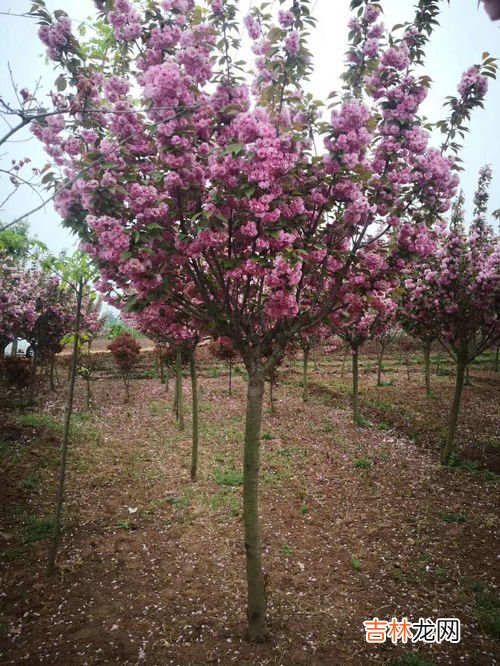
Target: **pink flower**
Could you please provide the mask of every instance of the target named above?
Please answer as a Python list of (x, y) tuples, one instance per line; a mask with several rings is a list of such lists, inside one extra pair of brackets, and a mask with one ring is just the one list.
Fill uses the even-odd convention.
[(289, 55), (294, 55), (299, 52), (300, 46), (300, 34), (296, 31), (291, 31), (287, 36), (284, 43), (284, 47), (286, 51)]
[(281, 27), (286, 29), (292, 25), (294, 21), (294, 15), (291, 11), (279, 10), (278, 13), (278, 20)]

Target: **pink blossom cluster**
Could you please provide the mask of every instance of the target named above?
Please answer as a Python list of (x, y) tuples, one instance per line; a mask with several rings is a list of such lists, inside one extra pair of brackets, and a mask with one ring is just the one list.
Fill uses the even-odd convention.
[(109, 12), (108, 17), (109, 22), (113, 29), (116, 38), (127, 42), (134, 41), (140, 37), (142, 29), (142, 21), (141, 16), (138, 11), (134, 8), (130, 0), (115, 0), (113, 11)]
[[(434, 248), (424, 261), (418, 261), (405, 269), (404, 292), (400, 317), (408, 331), (422, 339), (440, 339), (458, 359), (469, 362), (500, 337), (500, 319), (498, 305), (500, 301), (500, 239), (486, 223), (482, 214), (486, 207), (487, 197), (476, 199), (476, 215), (468, 231), (464, 229), (462, 199), (457, 202), (450, 225), (438, 227), (435, 232)], [(478, 192), (483, 192), (492, 175), (489, 170), (481, 170)]]
[[(314, 317), (320, 320), (332, 314), (335, 327), (350, 322), (365, 336), (393, 314), (393, 294), (399, 274), (411, 256), (428, 257), (433, 250), (424, 223), (448, 209), (457, 184), (450, 160), (432, 148), (418, 113), (427, 89), (413, 69), (411, 49), (404, 40), (381, 50), (384, 34), (378, 9), (370, 4), (352, 28), (363, 32), (369, 66), (359, 74), (364, 97), (344, 96), (328, 122), (320, 125), (317, 107), (303, 94), (297, 72), (307, 64), (301, 46), (304, 35), (295, 11), (280, 11), (276, 30), (256, 11), (244, 22), (254, 42), (256, 77), (246, 79), (224, 53), (224, 25), (228, 31), (226, 4), (215, 0), (204, 15), (195, 9), (193, 0), (151, 1), (146, 22), (129, 0), (117, 0), (112, 11), (103, 11), (118, 41), (109, 48), (128, 61), (123, 75), (107, 63), (96, 73), (86, 66), (76, 73), (76, 97), (69, 103), (92, 104), (99, 114), (78, 113), (67, 123), (61, 115), (33, 129), (70, 182), (56, 193), (56, 210), (69, 222), (85, 219), (84, 248), (100, 266), (102, 288), (110, 294), (115, 290), (133, 303), (142, 328), (179, 339), (213, 321), (218, 333), (242, 345), (249, 340), (271, 339), (283, 321), (298, 322), (297, 330)], [(315, 156), (312, 137), (323, 132), (325, 153)]]
[(64, 52), (70, 39), (72, 27), (70, 18), (66, 15), (61, 15), (52, 26), (43, 24), (38, 31), (38, 35), (40, 39), (47, 47), (47, 54), (50, 59), (59, 60)]
[(469, 98), (472, 94), (481, 98), (485, 96), (488, 89), (488, 78), (480, 73), (477, 67), (473, 66), (465, 71), (458, 86), (458, 91), (462, 98)]

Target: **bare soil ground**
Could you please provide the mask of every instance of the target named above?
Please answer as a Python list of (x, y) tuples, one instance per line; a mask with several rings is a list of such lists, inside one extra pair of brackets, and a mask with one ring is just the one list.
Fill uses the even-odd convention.
[[(79, 380), (73, 440), (69, 459), (64, 531), (58, 558), (59, 574), (48, 580), (45, 570), (54, 499), (65, 385), (55, 394), (43, 390), (38, 412), (14, 409), (5, 395), (0, 412), (2, 480), (0, 486), (0, 663), (9, 664), (91, 665), (96, 664), (194, 665), (217, 664), (267, 665), (467, 664), (480, 666), (499, 663), (498, 478), (494, 472), (498, 454), (498, 376), (487, 368), (475, 367), (465, 393), (459, 438), (462, 457), (451, 470), (439, 466), (438, 447), (445, 426), (453, 379), (451, 374), (434, 378), (435, 399), (426, 399), (421, 386), (421, 367), (413, 363), (409, 381), (395, 354), (387, 361), (383, 380), (391, 385), (376, 388), (373, 358), (364, 359), (361, 381), (365, 427), (352, 426), (347, 385), (340, 380), (341, 357), (321, 358), (318, 371), (310, 373), (311, 393), (308, 403), (302, 402), (300, 364), (282, 369), (274, 415), (266, 403), (262, 442), (261, 511), (271, 641), (257, 647), (245, 643), (245, 587), (241, 508), (241, 453), (246, 382), (242, 370), (234, 379), (233, 395), (228, 397), (225, 367), (202, 356), (200, 480), (194, 484), (189, 482), (190, 428), (179, 433), (172, 412), (172, 394), (152, 376), (152, 356), (144, 355), (142, 366), (132, 384), (132, 402), (124, 405), (124, 388), (105, 358), (93, 386), (94, 409), (85, 411), (85, 385)], [(374, 618), (460, 617), (463, 637), (459, 645), (367, 645), (362, 622)], [(186, 377), (185, 390), (189, 424), (189, 385)]]

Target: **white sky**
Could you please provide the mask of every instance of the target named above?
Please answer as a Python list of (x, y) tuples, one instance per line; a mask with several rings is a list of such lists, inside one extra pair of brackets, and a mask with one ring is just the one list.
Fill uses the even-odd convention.
[[(476, 0), (450, 0), (450, 6), (444, 1), (440, 19), (441, 27), (434, 32), (427, 54), (427, 72), (433, 80), (433, 85), (422, 111), (432, 122), (443, 116), (442, 103), (447, 95), (454, 95), (462, 72), (470, 65), (480, 62), (483, 50), (500, 57), (500, 22), (492, 23)], [(37, 25), (29, 19), (0, 15), (1, 36), (0, 45), (0, 96), (12, 101), (12, 90), (7, 63), (10, 63), (17, 86), (32, 89), (41, 76), (47, 91), (57, 75), (52, 65), (46, 63), (43, 46), (36, 37)], [(309, 42), (314, 56), (315, 70), (309, 88), (317, 98), (325, 100), (330, 91), (340, 88), (339, 76), (343, 70), (344, 55), (347, 43), (347, 23), (349, 16), (349, 0), (317, 0), (313, 13), (319, 22)], [(461, 156), (464, 160), (466, 170), (462, 177), (462, 186), (465, 191), (468, 211), (472, 210), (472, 198), (479, 168), (486, 163), (491, 163), (494, 171), (490, 211), (500, 207), (500, 80), (491, 81), (485, 110), (477, 110), (474, 114)], [(48, 245), (53, 252), (76, 246), (74, 238), (60, 225), (58, 217), (49, 203), (45, 209), (29, 217), (31, 232)], [(35, 166), (43, 166), (47, 160), (41, 147), (27, 129), (14, 136), (15, 141), (2, 146), (0, 168), (4, 167), (12, 157), (18, 159), (29, 156)], [(40, 200), (25, 187), (7, 203), (0, 215), (0, 221), (7, 222), (37, 206)], [(63, 9), (75, 20), (81, 21), (94, 14), (94, 3), (90, 0), (45, 0), (48, 10)], [(385, 15), (385, 24), (390, 27), (413, 17), (413, 0), (381, 0)], [(0, 0), (0, 12), (21, 13), (28, 10), (31, 4), (30, 0)], [(8, 180), (3, 173), (0, 182), (0, 201), (10, 192)], [(251, 0), (241, 0), (240, 5), (245, 13)], [(2, 135), (8, 128), (4, 125), (0, 130)]]

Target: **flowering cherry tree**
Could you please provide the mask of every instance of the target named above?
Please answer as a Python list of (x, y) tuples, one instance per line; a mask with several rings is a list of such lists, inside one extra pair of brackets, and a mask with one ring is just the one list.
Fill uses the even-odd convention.
[(297, 338), (298, 346), (301, 348), (303, 356), (303, 401), (307, 402), (309, 397), (308, 386), (308, 364), (310, 351), (315, 349), (321, 340), (327, 338), (329, 333), (327, 327), (323, 325), (316, 325), (313, 329), (303, 330), (298, 334)]
[[(346, 281), (344, 297), (344, 308), (333, 313), (330, 318), (332, 332), (346, 342), (350, 349), (352, 357), (352, 396), (353, 420), (355, 424), (362, 425), (363, 421), (359, 408), (359, 351), (362, 345), (369, 339), (373, 339), (385, 333), (392, 324), (397, 305), (392, 295), (398, 283), (393, 283), (392, 287), (382, 276), (386, 274), (386, 267), (383, 262), (378, 267), (383, 271), (373, 273), (370, 277), (364, 276), (363, 283), (359, 278), (352, 282)], [(363, 292), (359, 287), (360, 282), (365, 287)]]
[(237, 353), (230, 339), (222, 336), (217, 339), (211, 341), (209, 347), (210, 353), (217, 359), (224, 361), (228, 364), (228, 393), (230, 397), (232, 394), (232, 368), (234, 361), (237, 357)]
[(393, 343), (401, 332), (401, 328), (397, 325), (395, 317), (397, 312), (393, 312), (392, 320), (389, 318), (382, 330), (378, 331), (374, 336), (377, 360), (377, 386), (382, 386), (382, 375), (384, 355), (387, 349), (387, 347)]
[(199, 438), (199, 404), (195, 353), (199, 341), (200, 333), (192, 321), (190, 326), (178, 318), (175, 322), (163, 315), (162, 305), (152, 304), (127, 317), (144, 333), (149, 336), (168, 349), (175, 353), (175, 372), (176, 376), (175, 389), (175, 410), (180, 430), (184, 430), (184, 415), (182, 378), (182, 369), (184, 364), (189, 364), (192, 393), (192, 433), (191, 480), (195, 481), (197, 477)]
[(119, 335), (108, 345), (108, 349), (112, 354), (119, 372), (124, 382), (126, 393), (126, 403), (130, 398), (130, 375), (133, 369), (139, 360), (141, 346), (130, 333), (124, 332)]
[(36, 284), (31, 273), (25, 271), (13, 258), (0, 254), (0, 354), (2, 355), (7, 344), (18, 337), (26, 337), (28, 332), (32, 327), (36, 319)]
[[(313, 23), (308, 0), (294, 0), (278, 14), (277, 24), (265, 7), (254, 7), (244, 22), (254, 45), (255, 73), (253, 77), (238, 58), (240, 28), (236, 21), (237, 5), (229, 0), (214, 0), (202, 8), (192, 0), (168, 0), (137, 3), (96, 1), (100, 20), (109, 26), (104, 46), (77, 43), (66, 15), (51, 16), (38, 1), (35, 9), (49, 56), (62, 67), (53, 97), (54, 113), (32, 127), (63, 176), (54, 198), (57, 212), (82, 237), (82, 247), (101, 268), (100, 288), (109, 295), (119, 293), (132, 313), (153, 307), (165, 326), (187, 326), (229, 338), (244, 361), (249, 377), (245, 428), (243, 501), (248, 600), (248, 638), (256, 642), (266, 639), (266, 603), (258, 512), (259, 444), (265, 379), (279, 363), (293, 337), (344, 308), (345, 293), (366, 292), (366, 275), (383, 265), (385, 282), (396, 280), (407, 259), (425, 240), (425, 226), (447, 210), (457, 184), (452, 160), (429, 144), (429, 135), (418, 114), (430, 81), (417, 73), (437, 1), (421, 2), (414, 24), (406, 24), (389, 38), (380, 20), (379, 6), (367, 0), (356, 0), (357, 15), (351, 23), (351, 43), (343, 93), (326, 121), (320, 112), (321, 105), (301, 88), (312, 68), (306, 37)], [(441, 126), (450, 144), (457, 127), (457, 110), (469, 110), (480, 102), (484, 77), (478, 65), (446, 127)], [(318, 155), (314, 144), (320, 137), (325, 151)]]
[(499, 238), (487, 223), (488, 188), (492, 175), (490, 167), (484, 167), (480, 172), (478, 187), (475, 194), (473, 220), (467, 232), (464, 225), (463, 196), (455, 204), (450, 226), (437, 229), (434, 251), (423, 264), (418, 264), (418, 270), (410, 270), (410, 276), (405, 282), (404, 306), (406, 319), (414, 330), (419, 331), (419, 338), (427, 332), (429, 339), (437, 338), (456, 361), (456, 382), (447, 438), (441, 449), (441, 463), (447, 464), (453, 452), (462, 393), (467, 367), (478, 355), (497, 342), (500, 337), (500, 245)]

